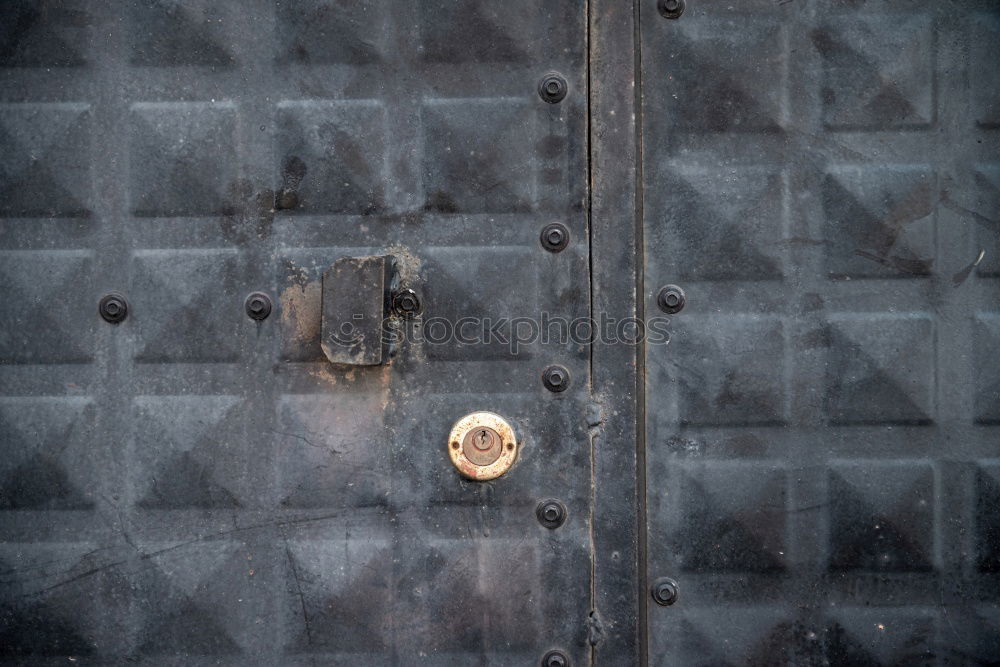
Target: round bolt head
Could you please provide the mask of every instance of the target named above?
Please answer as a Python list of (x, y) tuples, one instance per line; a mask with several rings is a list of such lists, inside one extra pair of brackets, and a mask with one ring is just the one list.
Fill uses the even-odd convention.
[(564, 504), (555, 499), (547, 499), (540, 502), (536, 508), (536, 517), (541, 525), (549, 529), (555, 529), (564, 524), (568, 513)]
[(396, 313), (403, 317), (412, 317), (420, 313), (422, 307), (419, 297), (413, 289), (404, 289), (395, 293), (393, 297), (393, 308)]
[(548, 103), (553, 104), (559, 103), (566, 97), (568, 90), (568, 84), (564, 77), (556, 73), (550, 73), (543, 77), (539, 84), (538, 89), (539, 94), (542, 100)]
[(540, 235), (540, 240), (543, 247), (547, 250), (554, 253), (560, 252), (568, 246), (569, 240), (569, 231), (565, 226), (560, 223), (551, 223), (544, 227)]
[(542, 667), (568, 667), (570, 661), (564, 652), (557, 650), (551, 650), (544, 655), (541, 663)]
[(678, 19), (683, 14), (685, 7), (685, 0), (658, 0), (658, 9), (660, 14), (664, 17), (670, 19)]
[(549, 367), (543, 372), (542, 377), (544, 386), (550, 391), (558, 393), (567, 390), (570, 384), (570, 376), (567, 369), (558, 365), (554, 365)]
[(675, 314), (679, 312), (684, 308), (686, 301), (685, 293), (681, 288), (675, 285), (667, 285), (660, 290), (657, 296), (657, 306), (664, 312), (668, 314)]
[(245, 312), (253, 320), (261, 321), (265, 319), (270, 315), (272, 308), (270, 299), (266, 294), (259, 292), (253, 292), (245, 299)]
[(670, 578), (666, 577), (662, 577), (655, 580), (651, 587), (651, 594), (655, 602), (662, 606), (670, 606), (676, 602), (678, 595), (678, 587), (677, 582)]
[(513, 430), (509, 423), (500, 416), (490, 412), (475, 412), (461, 418), (453, 425), (447, 441), (447, 450), (451, 461), (460, 474), (468, 479), (476, 481), (486, 481), (494, 479), (504, 474), (510, 469), (517, 457), (517, 441)]
[(128, 311), (128, 305), (125, 297), (117, 293), (110, 293), (101, 298), (99, 305), (99, 313), (104, 320), (110, 323), (115, 324), (122, 322), (127, 317)]

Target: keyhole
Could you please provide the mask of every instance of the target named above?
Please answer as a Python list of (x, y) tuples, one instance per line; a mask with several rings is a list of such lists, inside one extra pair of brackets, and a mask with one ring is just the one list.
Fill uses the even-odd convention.
[(486, 450), (490, 448), (491, 442), (491, 437), (489, 433), (485, 430), (480, 430), (477, 435), (475, 444), (478, 449), (482, 450)]

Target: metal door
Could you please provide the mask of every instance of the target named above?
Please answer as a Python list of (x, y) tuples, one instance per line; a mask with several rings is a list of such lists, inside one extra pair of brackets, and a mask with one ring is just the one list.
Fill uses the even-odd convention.
[[(998, 233), (1000, 87), (995, 66), (1000, 18), (993, 0), (928, 3), (905, 0), (545, 0), (22, 1), (0, 6), (0, 661), (16, 664), (546, 664), (982, 664), (998, 659), (1000, 539)], [(451, 464), (449, 429), (463, 416), (486, 409), (509, 420), (518, 443), (514, 467), (491, 482), (464, 481)], [(393, 346), (371, 338), (337, 353), (329, 346), (356, 307), (367, 315), (392, 313)], [(669, 344), (651, 336), (653, 317), (668, 318)], [(643, 344), (629, 344), (638, 322), (645, 324)]]
[[(5, 2), (0, 10), (0, 272), (3, 276), (0, 398), (0, 656), (13, 662), (122, 664), (536, 664), (551, 649), (578, 665), (589, 660), (591, 447), (588, 431), (589, 346), (526, 341), (512, 354), (510, 323), (492, 331), (499, 339), (472, 344), (416, 334), (431, 319), (531, 317), (542, 311), (568, 320), (589, 315), (586, 5), (575, 0), (486, 2), (364, 0), (79, 2)], [(424, 309), (390, 363), (350, 369), (329, 364), (320, 346), (322, 275), (338, 258), (395, 256), (402, 282), (417, 293)], [(446, 439), (454, 421), (475, 410), (492, 410), (511, 421), (521, 448), (514, 468), (495, 483), (464, 482), (449, 462)], [(560, 501), (568, 513), (558, 529), (540, 523), (535, 507), (546, 497)], [(123, 297), (128, 314), (117, 324), (100, 319), (97, 303), (111, 292)], [(564, 225), (570, 242), (559, 252), (542, 246), (540, 232), (553, 221)], [(554, 364), (567, 370), (559, 393), (543, 384), (543, 371)], [(246, 310), (245, 297), (261, 291), (273, 309), (264, 320), (265, 300)]]
[(997, 242), (1000, 108), (996, 67), (1000, 20), (995, 2), (928, 3), (893, 0), (863, 2), (688, 0), (684, 3), (643, 0), (641, 8), (643, 291), (646, 313), (658, 312), (657, 295), (667, 283), (683, 288), (687, 305), (672, 317), (672, 341), (666, 346), (646, 345), (645, 413), (647, 526), (648, 642), (649, 664), (986, 664), (1000, 656), (998, 593), (998, 338), (1000, 327)]

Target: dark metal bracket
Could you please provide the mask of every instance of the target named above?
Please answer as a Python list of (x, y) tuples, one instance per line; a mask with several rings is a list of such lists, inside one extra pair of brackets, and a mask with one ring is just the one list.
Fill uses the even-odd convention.
[(372, 366), (387, 363), (394, 353), (391, 318), (407, 318), (419, 314), (421, 307), (419, 296), (411, 289), (402, 289), (395, 257), (388, 255), (340, 258), (322, 276), (321, 319), (321, 347), (329, 361), (336, 364), (359, 366)]

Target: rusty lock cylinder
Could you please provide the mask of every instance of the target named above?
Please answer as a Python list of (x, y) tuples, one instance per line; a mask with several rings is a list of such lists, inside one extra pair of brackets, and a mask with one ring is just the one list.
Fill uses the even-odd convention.
[(498, 415), (488, 412), (474, 412), (459, 419), (452, 428), (448, 441), (448, 450), (451, 461), (460, 474), (468, 479), (479, 481), (485, 481), (497, 478), (509, 470), (517, 457), (517, 442), (513, 429), (508, 422)]

